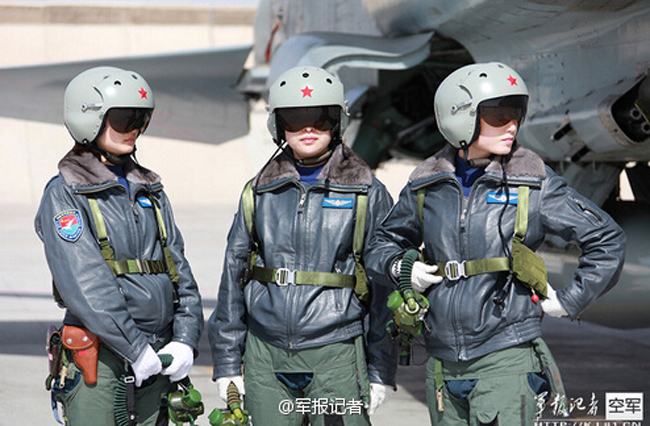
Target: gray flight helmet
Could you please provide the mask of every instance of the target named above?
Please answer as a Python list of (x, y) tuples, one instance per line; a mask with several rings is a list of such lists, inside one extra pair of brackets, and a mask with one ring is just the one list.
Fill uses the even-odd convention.
[[(75, 141), (82, 144), (89, 144), (95, 140), (103, 126), (105, 115), (110, 108), (141, 108), (153, 110), (155, 106), (152, 90), (144, 78), (136, 72), (113, 67), (97, 67), (85, 71), (76, 76), (67, 86), (64, 96), (64, 122), (66, 127)], [(145, 128), (140, 131), (144, 132)]]
[(341, 137), (348, 126), (349, 118), (343, 84), (338, 77), (321, 68), (310, 66), (299, 66), (290, 69), (280, 75), (270, 87), (267, 108), (269, 115), (267, 122), (267, 127), (274, 140), (279, 141), (278, 131), (276, 121), (276, 110), (283, 108), (329, 106), (339, 106), (341, 111), (340, 116), (339, 132)]
[(441, 133), (451, 145), (458, 149), (467, 147), (478, 137), (478, 109), (480, 104), (485, 101), (511, 96), (525, 95), (527, 100), (529, 94), (526, 84), (518, 73), (508, 66), (497, 62), (466, 65), (456, 70), (444, 79), (436, 91), (434, 101), (434, 108), (438, 127)]

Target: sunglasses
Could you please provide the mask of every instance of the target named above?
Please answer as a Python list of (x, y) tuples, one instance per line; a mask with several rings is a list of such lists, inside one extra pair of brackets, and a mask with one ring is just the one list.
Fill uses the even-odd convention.
[(106, 115), (106, 119), (110, 126), (118, 133), (128, 133), (134, 130), (139, 130), (142, 134), (147, 127), (151, 118), (152, 113), (152, 109), (144, 108), (111, 108)]
[(520, 123), (525, 116), (527, 107), (527, 96), (523, 95), (516, 95), (484, 101), (479, 106), (479, 116), (489, 125), (495, 127), (501, 127), (509, 123), (514, 120)]
[(320, 131), (326, 131), (330, 130), (338, 123), (340, 115), (340, 107), (336, 106), (319, 106), (317, 107), (309, 107), (287, 108), (278, 109), (276, 112), (278, 123), (285, 131), (296, 132), (308, 127), (314, 128)]

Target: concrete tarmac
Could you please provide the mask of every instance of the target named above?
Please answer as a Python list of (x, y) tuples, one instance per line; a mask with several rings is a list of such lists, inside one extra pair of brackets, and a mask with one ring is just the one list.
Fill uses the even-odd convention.
[[(50, 406), (49, 394), (43, 386), (47, 372), (47, 362), (45, 354), (45, 333), (50, 324), (60, 324), (63, 313), (51, 299), (51, 280), (41, 245), (33, 230), (34, 206), (4, 205), (0, 230), (0, 335), (0, 425), (40, 425), (55, 424)], [(574, 408), (568, 426), (586, 421), (605, 426), (606, 392), (650, 393), (650, 329), (628, 330), (615, 330), (583, 322), (547, 318), (544, 322), (545, 337), (556, 357), (565, 381), (567, 394)], [(178, 223), (186, 242), (186, 252), (203, 295), (206, 319), (214, 308), (226, 237), (235, 208), (229, 204), (190, 207), (178, 206), (175, 211)], [(429, 424), (425, 392), (425, 355), (420, 345), (415, 345), (412, 366), (398, 368), (398, 390), (386, 404), (379, 408), (371, 420), (376, 426)], [(195, 387), (202, 393), (207, 412), (220, 405), (211, 376), (210, 356), (205, 333), (201, 342), (201, 353), (190, 375)], [(541, 418), (550, 426), (555, 418), (549, 405)], [(208, 425), (207, 416), (199, 419), (198, 424)], [(650, 419), (645, 403), (645, 418)]]

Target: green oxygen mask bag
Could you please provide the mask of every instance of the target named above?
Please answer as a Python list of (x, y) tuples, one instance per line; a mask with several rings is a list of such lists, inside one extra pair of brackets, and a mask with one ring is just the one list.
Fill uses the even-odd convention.
[(389, 309), (393, 312), (393, 318), (386, 326), (386, 330), (393, 339), (400, 337), (400, 350), (399, 361), (400, 365), (410, 365), (411, 357), (411, 343), (414, 336), (421, 334), (422, 330), (426, 325), (424, 319), (430, 307), (429, 301), (422, 295), (413, 291), (411, 280), (411, 275), (414, 262), (418, 259), (420, 254), (417, 250), (411, 249), (406, 252), (401, 261), (399, 283), (400, 281), (400, 289), (395, 291), (389, 295), (387, 305)]

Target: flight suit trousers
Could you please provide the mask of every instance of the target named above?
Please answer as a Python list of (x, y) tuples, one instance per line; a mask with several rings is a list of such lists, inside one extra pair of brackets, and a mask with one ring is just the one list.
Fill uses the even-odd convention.
[(474, 360), (454, 362), (442, 360), (442, 371), (445, 384), (442, 389), (443, 399), (443, 411), (439, 411), (434, 377), (435, 357), (429, 357), (427, 364), (427, 399), (432, 426), (474, 426), (489, 425), (512, 426), (532, 426), (538, 413), (538, 393), (533, 389), (535, 381), (542, 380), (538, 374), (542, 372), (542, 364), (532, 344), (525, 343), (514, 347), (495, 352)]
[[(313, 426), (366, 426), (370, 424), (361, 396), (359, 378), (357, 360), (355, 345), (354, 341), (337, 343), (321, 347), (301, 350), (286, 350), (266, 343), (249, 332), (247, 338), (244, 357), (245, 401), (244, 407), (252, 417), (253, 424), (265, 424), (277, 426), (300, 426), (305, 415)], [(283, 374), (307, 373), (310, 379), (305, 386), (299, 389), (293, 389), (281, 380), (276, 373)]]

